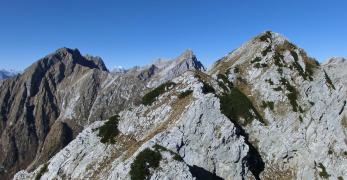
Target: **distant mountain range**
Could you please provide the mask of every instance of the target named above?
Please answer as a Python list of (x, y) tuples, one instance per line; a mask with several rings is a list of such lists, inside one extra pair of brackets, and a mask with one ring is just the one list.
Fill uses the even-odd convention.
[(0, 69), (0, 80), (6, 79), (8, 78), (16, 75), (20, 73), (14, 70), (10, 70)]

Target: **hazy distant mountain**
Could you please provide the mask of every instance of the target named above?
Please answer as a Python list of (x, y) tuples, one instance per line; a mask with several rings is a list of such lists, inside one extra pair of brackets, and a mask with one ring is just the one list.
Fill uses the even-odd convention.
[(0, 69), (0, 80), (6, 79), (10, 77), (14, 76), (18, 74), (19, 73), (13, 70), (10, 70)]

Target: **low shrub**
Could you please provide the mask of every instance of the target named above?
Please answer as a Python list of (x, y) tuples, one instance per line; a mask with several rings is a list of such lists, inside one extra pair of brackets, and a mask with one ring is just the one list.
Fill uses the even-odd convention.
[(279, 67), (284, 67), (284, 64), (282, 63), (283, 61), (283, 57), (284, 59), (283, 55), (280, 54), (276, 52), (273, 58), (274, 58), (274, 64)]
[(119, 134), (118, 125), (119, 120), (119, 116), (117, 115), (114, 116), (110, 117), (108, 121), (104, 123), (105, 124), (98, 128), (99, 131), (98, 136), (101, 137), (101, 142), (103, 143), (107, 143), (114, 144), (115, 142), (114, 138)]
[(262, 106), (264, 109), (268, 107), (272, 110), (274, 110), (274, 102), (270, 101), (262, 101)]
[(265, 55), (266, 57), (267, 53), (271, 52), (271, 45), (269, 45), (266, 49), (261, 52), (264, 57)]
[(222, 74), (218, 74), (217, 77), (218, 81), (218, 85), (226, 92), (228, 92), (232, 87), (233, 89), (233, 83), (229, 81), (226, 75)]
[(268, 79), (264, 80), (270, 84), (270, 85), (274, 85), (273, 81), (270, 79)]
[(240, 72), (240, 68), (237, 64), (237, 66), (235, 66), (234, 71), (234, 73), (239, 73)]
[(258, 69), (261, 68), (261, 64), (260, 63), (256, 63), (256, 65), (255, 63), (253, 67)]
[(165, 151), (170, 152), (171, 155), (173, 155), (173, 160), (180, 161), (181, 161), (182, 163), (183, 159), (178, 153), (173, 152), (173, 151), (166, 148), (158, 144), (156, 144), (152, 147), (157, 151)]
[(295, 68), (298, 70), (300, 76), (302, 76), (305, 80), (309, 79), (311, 81), (313, 80), (312, 76), (313, 72), (313, 68), (314, 68), (313, 64), (309, 63), (305, 63), (305, 72), (304, 70), (301, 66), (298, 61), (299, 61), (298, 54), (294, 51), (290, 51), (291, 54), (294, 59), (293, 66)]
[(252, 61), (251, 59), (251, 63), (256, 63), (261, 61), (261, 58), (259, 57), (254, 58)]
[(186, 91), (179, 93), (178, 98), (181, 99), (182, 99), (188, 96), (193, 93), (193, 90), (186, 90)]
[(38, 173), (35, 178), (35, 180), (40, 180), (43, 174), (47, 172), (48, 170), (48, 165), (46, 162), (40, 169)]
[(162, 157), (159, 151), (154, 151), (148, 148), (145, 149), (139, 153), (131, 165), (130, 174), (132, 180), (142, 180), (149, 179), (150, 173), (150, 168), (155, 169), (159, 167), (160, 159), (161, 161)]
[(279, 86), (274, 88), (273, 89), (273, 90), (278, 91), (282, 91), (283, 90), (281, 86)]
[(215, 89), (210, 85), (204, 82), (203, 83), (202, 92), (205, 94), (211, 93), (215, 93)]
[(326, 179), (330, 177), (331, 176), (327, 173), (326, 169), (322, 163), (319, 163), (319, 167), (321, 170), (321, 172), (319, 172), (320, 177), (325, 178)]
[(294, 86), (291, 85), (288, 80), (282, 77), (280, 80), (281, 84), (284, 85), (285, 85), (286, 89), (290, 92), (286, 94), (288, 99), (289, 99), (289, 101), (292, 106), (294, 112), (297, 112), (300, 107), (299, 106), (297, 103), (298, 95), (298, 93)]
[(142, 97), (142, 104), (146, 105), (150, 105), (155, 101), (158, 96), (166, 92), (169, 87), (170, 89), (170, 87), (175, 85), (176, 84), (170, 81), (165, 83), (164, 83), (151, 91), (146, 94)]
[(259, 36), (260, 41), (267, 42), (268, 42), (269, 38), (271, 41), (271, 32), (270, 31), (266, 31), (263, 35)]
[(283, 69), (280, 67), (279, 66), (277, 70), (278, 72), (278, 73), (282, 75), (283, 73)]
[[(255, 118), (259, 119), (263, 124), (264, 122), (262, 118), (257, 111), (253, 106), (251, 102), (246, 95), (244, 95), (241, 91), (236, 88), (232, 88), (229, 94), (226, 94), (219, 97), (220, 98), (220, 102), (221, 112), (225, 115), (230, 119), (236, 122), (239, 122), (240, 118), (246, 119), (243, 125), (246, 125), (252, 122), (253, 119)], [(252, 111), (254, 112), (255, 116), (253, 115)]]

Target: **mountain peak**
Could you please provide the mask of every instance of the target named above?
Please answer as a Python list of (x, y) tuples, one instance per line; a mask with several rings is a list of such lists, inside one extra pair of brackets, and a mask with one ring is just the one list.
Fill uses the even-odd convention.
[(277, 45), (282, 44), (286, 42), (289, 42), (288, 37), (287, 39), (284, 35), (271, 31), (267, 31), (263, 32), (256, 36), (253, 40), (262, 42), (266, 42), (270, 43), (277, 44)]
[(42, 67), (44, 69), (46, 69), (58, 63), (62, 63), (66, 66), (73, 67), (77, 64), (93, 69), (99, 69), (103, 71), (108, 71), (103, 61), (100, 57), (88, 55), (82, 56), (79, 50), (75, 48), (74, 49), (65, 47), (62, 47), (47, 55), (44, 58), (40, 59), (35, 63), (31, 66), (30, 65), (29, 69), (33, 67), (32, 66), (36, 67), (38, 65)]
[(338, 64), (345, 63), (347, 61), (346, 58), (342, 57), (332, 57), (330, 58), (324, 62), (322, 63), (325, 64)]
[(186, 49), (181, 55), (180, 53), (180, 57), (179, 55), (175, 60), (179, 62), (187, 60), (196, 58), (192, 50), (190, 49)]
[(58, 49), (54, 52), (59, 53), (70, 53), (71, 54), (76, 53), (80, 53), (78, 49), (76, 48), (71, 49), (73, 48), (71, 48), (63, 47)]

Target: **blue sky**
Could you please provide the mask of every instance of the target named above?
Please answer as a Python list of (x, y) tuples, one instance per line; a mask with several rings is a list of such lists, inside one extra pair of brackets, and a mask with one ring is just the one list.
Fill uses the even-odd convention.
[(146, 64), (159, 57), (168, 58), (173, 58), (188, 48), (192, 49), (198, 57), (205, 65), (209, 65), (232, 50), (238, 47), (244, 42), (257, 34), (266, 30), (271, 30), (282, 34), (307, 51), (309, 55), (316, 58), (320, 61), (332, 56), (347, 56), (347, 1), (343, 0), (320, 0), (293, 0), (289, 1), (269, 0), (209, 0), (125, 0), (103, 1), (73, 0), (35, 0), (31, 1), (15, 0), (0, 0), (0, 68), (14, 69), (21, 70), (40, 58), (60, 47), (78, 48), (82, 54), (89, 54), (101, 56), (108, 67), (119, 65), (127, 67)]

